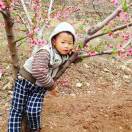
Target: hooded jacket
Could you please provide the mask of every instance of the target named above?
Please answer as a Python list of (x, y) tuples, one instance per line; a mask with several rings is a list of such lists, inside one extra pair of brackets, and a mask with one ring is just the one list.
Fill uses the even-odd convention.
[(52, 42), (52, 38), (56, 35), (62, 32), (67, 31), (71, 33), (73, 36), (75, 41), (76, 36), (75, 35), (75, 31), (73, 27), (69, 23), (63, 22), (61, 23), (55, 28), (51, 34), (50, 38), (49, 39), (49, 43), (40, 48), (36, 50), (34, 54), (28, 59), (26, 61), (24, 65), (23, 66), (25, 70), (32, 74), (32, 65), (34, 58), (35, 54), (42, 50), (44, 50), (48, 51), (49, 55), (50, 55), (49, 64), (49, 74), (48, 74), (51, 81), (49, 81), (48, 80), (48, 84), (42, 83), (40, 83), (36, 78), (36, 84), (40, 86), (49, 87), (51, 87), (51, 82), (53, 83), (53, 79), (57, 73), (59, 69), (60, 65), (64, 64), (69, 57), (69, 55), (60, 55), (57, 50), (53, 47)]

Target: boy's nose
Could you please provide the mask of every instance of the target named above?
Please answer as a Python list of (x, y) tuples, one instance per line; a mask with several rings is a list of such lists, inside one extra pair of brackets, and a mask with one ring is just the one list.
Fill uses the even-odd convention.
[(65, 47), (66, 48), (70, 47), (69, 46), (66, 42)]

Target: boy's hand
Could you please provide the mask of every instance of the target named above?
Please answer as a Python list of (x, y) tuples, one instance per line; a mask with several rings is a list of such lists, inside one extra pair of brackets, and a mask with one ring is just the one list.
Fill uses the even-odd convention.
[(50, 92), (49, 90), (49, 95), (55, 96), (58, 97), (59, 95), (59, 93), (56, 86), (56, 83), (54, 83), (53, 87), (52, 85)]
[(59, 94), (58, 90), (54, 89), (50, 91), (49, 90), (50, 95), (58, 97), (59, 95)]

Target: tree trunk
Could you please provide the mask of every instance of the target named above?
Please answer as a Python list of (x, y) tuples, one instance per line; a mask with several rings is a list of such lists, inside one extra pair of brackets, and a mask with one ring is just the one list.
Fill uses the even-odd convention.
[(6, 34), (8, 43), (8, 47), (10, 52), (11, 59), (13, 68), (13, 72), (14, 78), (15, 79), (19, 69), (18, 59), (16, 47), (16, 43), (13, 42), (15, 42), (14, 38), (13, 27), (14, 22), (13, 24), (13, 19), (11, 17), (10, 13), (9, 8), (7, 8), (3, 10), (2, 13), (4, 19), (5, 25)]

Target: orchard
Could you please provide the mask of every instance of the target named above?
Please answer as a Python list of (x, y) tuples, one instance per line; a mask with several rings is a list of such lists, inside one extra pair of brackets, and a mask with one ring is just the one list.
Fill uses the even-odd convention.
[[(42, 132), (65, 132), (69, 131), (86, 132), (104, 132), (102, 131), (111, 132), (128, 132), (132, 131), (132, 96), (132, 27), (132, 4), (131, 0), (82, 0), (84, 1), (76, 0), (0, 0), (0, 45), (0, 108), (0, 127), (2, 132), (6, 131), (7, 127), (9, 108), (12, 96), (12, 88), (16, 77), (25, 60), (37, 49), (48, 43), (49, 36), (54, 27), (59, 23), (65, 21), (70, 23), (76, 28), (77, 39), (74, 47), (73, 52), (68, 60), (58, 72), (54, 79), (57, 83), (57, 87), (59, 94), (57, 97), (53, 97), (47, 93), (45, 99), (44, 109), (42, 113)], [(24, 117), (23, 124), (23, 131), (28, 132), (28, 127), (26, 117)]]

